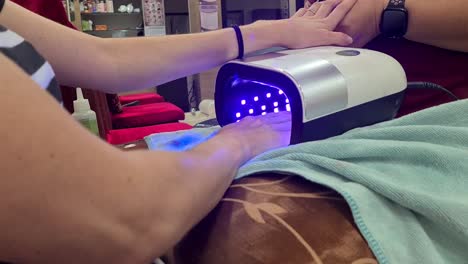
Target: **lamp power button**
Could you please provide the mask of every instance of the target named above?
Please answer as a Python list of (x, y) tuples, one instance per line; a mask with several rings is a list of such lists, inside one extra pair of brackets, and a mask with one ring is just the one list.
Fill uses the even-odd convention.
[(360, 55), (360, 51), (356, 50), (343, 50), (336, 52), (337, 55), (346, 56), (356, 56)]

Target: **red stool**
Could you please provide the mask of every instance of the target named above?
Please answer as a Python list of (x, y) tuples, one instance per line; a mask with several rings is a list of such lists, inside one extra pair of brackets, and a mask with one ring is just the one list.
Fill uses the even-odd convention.
[(153, 103), (160, 103), (165, 101), (165, 100), (162, 96), (155, 93), (143, 93), (141, 94), (134, 94), (122, 96), (119, 96), (119, 100), (122, 105), (130, 104), (131, 103), (136, 102), (140, 105), (148, 104)]

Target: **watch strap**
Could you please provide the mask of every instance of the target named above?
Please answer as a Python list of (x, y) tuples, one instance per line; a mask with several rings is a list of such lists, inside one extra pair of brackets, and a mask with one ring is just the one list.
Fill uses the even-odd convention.
[(0, 0), (0, 14), (4, 6), (5, 2), (5, 0)]
[(405, 8), (405, 0), (390, 0), (388, 4), (387, 8)]
[(405, 6), (405, 0), (389, 0), (387, 7), (383, 10), (381, 19), (379, 27), (380, 27), (380, 33), (384, 36), (389, 38), (393, 38), (397, 39), (402, 37), (406, 34), (408, 27), (408, 12)]

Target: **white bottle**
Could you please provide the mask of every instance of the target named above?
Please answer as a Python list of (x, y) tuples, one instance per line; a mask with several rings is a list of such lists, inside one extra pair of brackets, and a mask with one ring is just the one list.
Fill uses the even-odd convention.
[(97, 12), (101, 13), (105, 13), (106, 11), (106, 6), (104, 2), (104, 1), (101, 0), (97, 5)]
[(113, 0), (106, 0), (106, 12), (109, 13), (114, 13), (114, 11)]
[(202, 32), (216, 30), (219, 28), (218, 19), (218, 5), (216, 1), (217, 0), (202, 0), (199, 2), (200, 6), (200, 14), (201, 30)]
[(89, 102), (87, 99), (84, 99), (81, 88), (77, 88), (76, 91), (77, 95), (77, 99), (73, 103), (74, 109), (74, 113), (72, 114), (73, 118), (79, 122), (91, 132), (99, 137), (99, 131), (97, 123), (96, 113), (91, 110)]

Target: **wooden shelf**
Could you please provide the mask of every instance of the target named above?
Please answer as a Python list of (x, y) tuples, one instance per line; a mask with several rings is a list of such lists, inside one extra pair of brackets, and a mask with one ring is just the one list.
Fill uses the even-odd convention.
[(125, 13), (116, 12), (112, 13), (81, 13), (81, 16), (130, 16), (141, 15), (141, 12), (135, 13), (137, 12), (129, 13)]
[(118, 29), (102, 30), (98, 30), (82, 31), (85, 33), (98, 33), (103, 32), (101, 33), (108, 32), (131, 31), (141, 31), (144, 29), (142, 28), (136, 28), (134, 29)]

